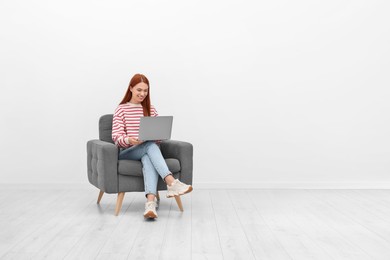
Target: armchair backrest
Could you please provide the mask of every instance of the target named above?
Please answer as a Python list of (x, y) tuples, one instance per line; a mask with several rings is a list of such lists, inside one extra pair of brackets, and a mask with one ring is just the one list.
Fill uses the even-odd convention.
[(99, 139), (102, 141), (111, 142), (109, 143), (114, 143), (112, 139), (112, 128), (113, 114), (107, 114), (102, 116), (101, 116), (99, 120)]

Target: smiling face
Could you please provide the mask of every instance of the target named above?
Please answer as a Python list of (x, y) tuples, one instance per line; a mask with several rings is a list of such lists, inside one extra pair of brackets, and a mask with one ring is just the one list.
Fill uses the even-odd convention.
[(143, 82), (141, 82), (130, 88), (131, 93), (132, 91), (132, 96), (130, 102), (135, 104), (139, 104), (145, 99), (148, 94), (148, 92), (149, 88), (147, 84)]

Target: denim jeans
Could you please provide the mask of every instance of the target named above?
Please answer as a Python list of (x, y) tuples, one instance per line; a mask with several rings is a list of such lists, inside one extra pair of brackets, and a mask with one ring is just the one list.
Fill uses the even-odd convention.
[(154, 141), (147, 141), (137, 145), (120, 151), (118, 160), (123, 160), (125, 159), (130, 160), (141, 160), (143, 167), (142, 169), (144, 178), (145, 190), (145, 194), (157, 194), (157, 185), (159, 175), (163, 180), (167, 175), (171, 174), (158, 146)]

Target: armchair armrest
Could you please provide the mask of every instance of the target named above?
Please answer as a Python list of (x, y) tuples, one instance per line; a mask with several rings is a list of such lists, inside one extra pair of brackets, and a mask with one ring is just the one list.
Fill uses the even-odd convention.
[(87, 142), (87, 156), (88, 178), (89, 182), (101, 190), (107, 193), (118, 193), (118, 148), (114, 144), (107, 142), (99, 140), (91, 140)]
[(160, 147), (162, 154), (164, 158), (174, 158), (179, 160), (181, 169), (181, 176), (180, 180), (187, 184), (192, 184), (193, 174), (193, 145), (190, 143), (181, 141), (173, 140), (165, 140), (161, 142)]

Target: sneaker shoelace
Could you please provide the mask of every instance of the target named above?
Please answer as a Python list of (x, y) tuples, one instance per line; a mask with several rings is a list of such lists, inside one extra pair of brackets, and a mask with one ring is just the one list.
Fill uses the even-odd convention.
[(156, 204), (155, 206), (155, 202), (150, 202), (152, 203), (147, 203), (146, 206), (146, 210), (155, 210)]
[(177, 180), (175, 184), (176, 185), (179, 187), (180, 187), (184, 186), (184, 184), (178, 180)]

